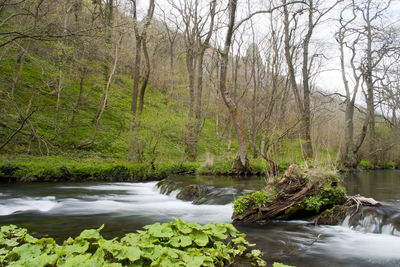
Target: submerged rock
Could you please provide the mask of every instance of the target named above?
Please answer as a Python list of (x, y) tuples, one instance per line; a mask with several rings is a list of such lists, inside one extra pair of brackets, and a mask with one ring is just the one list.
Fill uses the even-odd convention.
[(202, 197), (209, 192), (206, 186), (199, 185), (195, 184), (191, 184), (191, 185), (186, 186), (177, 194), (176, 198), (181, 200), (188, 201), (193, 201)]

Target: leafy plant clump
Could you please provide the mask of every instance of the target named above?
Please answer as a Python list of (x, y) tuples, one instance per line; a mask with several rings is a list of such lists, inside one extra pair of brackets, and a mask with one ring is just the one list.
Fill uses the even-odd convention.
[(278, 193), (276, 189), (277, 188), (272, 188), (267, 191), (263, 190), (259, 191), (257, 191), (251, 194), (247, 194), (235, 200), (233, 204), (234, 204), (234, 214), (241, 214), (247, 210), (255, 208), (259, 208), (264, 207), (266, 203), (270, 203), (276, 197)]
[(320, 211), (321, 207), (333, 206), (339, 203), (340, 203), (344, 202), (345, 196), (345, 189), (341, 186), (337, 186), (333, 187), (332, 184), (326, 184), (321, 190), (319, 194), (310, 196), (304, 197), (303, 202), (304, 208), (305, 206), (305, 210), (310, 211), (314, 211), (318, 213)]
[(361, 160), (359, 164), (359, 168), (360, 167), (363, 169), (374, 169), (374, 166), (371, 161), (367, 160)]
[(186, 223), (180, 219), (173, 222), (161, 224), (157, 223), (143, 227), (146, 230), (135, 233), (130, 233), (119, 239), (105, 240), (100, 233), (102, 228), (85, 230), (76, 238), (68, 238), (62, 245), (58, 245), (53, 238), (44, 238), (38, 239), (28, 234), (27, 230), (14, 225), (2, 226), (0, 233), (0, 266), (141, 266), (221, 266), (231, 263), (239, 257), (249, 258), (255, 266), (265, 266), (261, 251), (253, 250), (247, 254), (248, 248), (254, 245), (245, 240), (245, 234), (241, 234), (230, 224), (219, 223), (209, 224), (202, 226), (196, 223)]

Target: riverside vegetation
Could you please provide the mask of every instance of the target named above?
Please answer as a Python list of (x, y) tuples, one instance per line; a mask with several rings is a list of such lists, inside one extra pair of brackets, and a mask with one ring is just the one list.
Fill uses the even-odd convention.
[[(186, 266), (190, 267), (203, 266), (223, 266), (229, 264), (233, 264), (238, 261), (248, 260), (255, 266), (263, 266), (267, 265), (262, 259), (262, 253), (258, 250), (249, 250), (253, 245), (245, 240), (245, 234), (240, 234), (231, 224), (215, 223), (202, 226), (196, 223), (189, 223), (176, 219), (173, 223), (157, 223), (146, 226), (136, 233), (130, 233), (119, 239), (105, 240), (100, 233), (103, 226), (97, 229), (84, 230), (78, 237), (65, 240), (62, 245), (58, 245), (53, 238), (45, 237), (39, 239), (28, 234), (27, 230), (14, 225), (2, 226), (0, 233), (0, 266), (108, 266), (112, 267), (123, 266)], [(273, 266), (286, 266), (276, 264)]]

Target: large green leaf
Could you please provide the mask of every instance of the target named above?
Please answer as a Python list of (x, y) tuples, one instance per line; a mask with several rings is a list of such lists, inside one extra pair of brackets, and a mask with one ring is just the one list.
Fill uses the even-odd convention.
[(211, 227), (211, 231), (212, 235), (218, 238), (223, 240), (227, 238), (229, 236), (225, 234), (227, 231), (227, 229), (225, 225), (223, 224), (213, 224)]
[(4, 248), (0, 248), (0, 255), (4, 255), (8, 254), (9, 250), (8, 250)]
[(41, 251), (42, 246), (39, 244), (23, 244), (22, 246), (16, 247), (11, 251), (14, 252), (18, 255), (19, 255), (20, 259), (28, 259), (30, 258), (39, 256), (42, 252)]
[(103, 249), (99, 248), (98, 248), (93, 256), (88, 259), (86, 263), (87, 266), (102, 266), (104, 262), (104, 253)]
[(72, 267), (83, 266), (87, 266), (86, 263), (91, 257), (93, 255), (88, 253), (86, 254), (70, 256), (66, 258), (65, 258), (64, 262), (59, 262), (58, 261), (57, 266), (64, 267)]
[(207, 257), (205, 256), (200, 256), (186, 255), (183, 257), (183, 261), (188, 265), (186, 266), (194, 267), (198, 267), (203, 266), (203, 262), (205, 261)]
[(89, 248), (90, 243), (86, 240), (81, 240), (75, 240), (72, 244), (68, 245), (63, 244), (63, 246), (58, 248), (57, 251), (58, 254), (63, 255), (67, 255), (76, 253), (81, 254), (85, 253)]
[(176, 219), (175, 223), (177, 228), (180, 232), (184, 234), (188, 234), (192, 232), (192, 228), (188, 225), (181, 219)]
[(136, 247), (132, 247), (122, 246), (120, 249), (119, 253), (116, 256), (117, 259), (121, 260), (128, 259), (132, 262), (134, 262), (139, 259), (140, 259), (141, 255), (141, 251), (140, 249)]
[(39, 256), (31, 259), (26, 262), (27, 263), (26, 266), (31, 266), (40, 267), (50, 265), (54, 265), (56, 262), (58, 258), (58, 255), (55, 254), (51, 255), (43, 254)]
[(92, 240), (90, 239), (98, 240), (102, 238), (100, 234), (97, 230), (93, 229), (88, 229), (90, 230), (85, 230), (81, 232), (81, 233), (77, 238), (77, 239), (81, 239)]
[(168, 224), (164, 224), (156, 223), (145, 227), (143, 228), (148, 229), (150, 235), (151, 235), (158, 238), (169, 238), (173, 236), (174, 234), (173, 230), (169, 227), (168, 228)]
[(172, 237), (169, 242), (173, 247), (186, 247), (191, 245), (192, 243), (192, 239), (188, 236), (178, 236), (176, 237)]
[(209, 240), (207, 234), (204, 233), (204, 232), (194, 229), (193, 230), (190, 236), (195, 243), (200, 246), (206, 246), (208, 244)]
[(113, 255), (114, 257), (120, 253), (121, 245), (116, 242), (112, 241), (114, 240), (108, 240), (102, 239), (98, 241), (98, 245), (101, 246), (99, 247), (107, 251)]

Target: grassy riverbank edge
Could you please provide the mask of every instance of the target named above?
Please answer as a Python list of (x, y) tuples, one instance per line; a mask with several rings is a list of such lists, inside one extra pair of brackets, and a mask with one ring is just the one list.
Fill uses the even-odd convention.
[[(83, 157), (43, 156), (15, 155), (3, 154), (0, 157), (0, 182), (63, 182), (96, 181), (133, 182), (154, 181), (161, 180), (169, 176), (176, 175), (190, 174), (209, 175), (228, 175), (232, 176), (237, 175), (233, 167), (233, 163), (234, 159), (225, 159), (213, 162), (212, 166), (208, 166), (202, 162), (161, 162), (153, 164), (147, 163), (135, 163), (120, 159), (97, 157), (83, 158)], [(265, 175), (269, 168), (268, 164), (262, 159), (250, 160), (250, 165), (252, 170), (249, 176), (260, 175)], [(286, 162), (281, 168), (286, 168)]]
[[(66, 182), (89, 181), (141, 182), (146, 181), (154, 181), (161, 180), (169, 176), (186, 174), (215, 175), (229, 175), (233, 176), (237, 175), (233, 167), (233, 163), (234, 159), (225, 159), (213, 162), (212, 164), (208, 165), (203, 162), (179, 162), (175, 163), (167, 162), (162, 162), (154, 164), (146, 163), (133, 163), (125, 160), (99, 157), (83, 158), (77, 158), (58, 156), (42, 156), (14, 155), (2, 154), (0, 157), (0, 182)], [(252, 171), (249, 175), (265, 175), (269, 170), (269, 166), (265, 160), (259, 159), (254, 159), (249, 161)], [(383, 169), (393, 169), (399, 166), (392, 164), (387, 164), (376, 166), (369, 164), (366, 165), (363, 160), (359, 167), (353, 170), (344, 169), (339, 171), (345, 171)], [(283, 161), (279, 163), (279, 171), (282, 172), (289, 166), (289, 162)]]
[(171, 175), (186, 174), (193, 174), (200, 167), (199, 163), (186, 162), (173, 164), (168, 163), (153, 165), (146, 163), (132, 163), (127, 161), (99, 158), (69, 158), (57, 156), (33, 157), (35, 156), (21, 156), (15, 157), (2, 155), (0, 158), (0, 181), (5, 182), (56, 182), (99, 181), (118, 181), (133, 182), (161, 180)]

